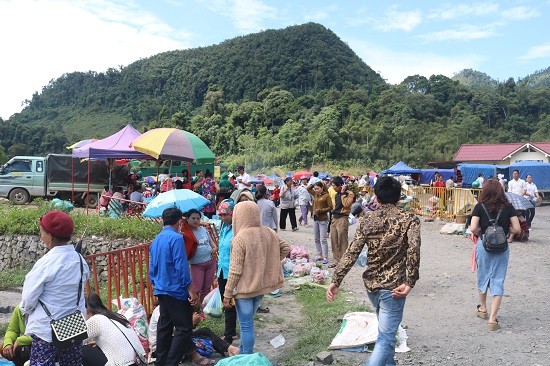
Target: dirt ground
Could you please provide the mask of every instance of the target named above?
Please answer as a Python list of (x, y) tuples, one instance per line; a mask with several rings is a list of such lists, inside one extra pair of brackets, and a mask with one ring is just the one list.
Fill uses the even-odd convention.
[[(505, 294), (499, 314), (502, 330), (490, 332), (485, 321), (476, 317), (474, 311), (478, 301), (475, 273), (470, 272), (470, 260), (472, 245), (469, 239), (458, 235), (445, 235), (438, 233), (444, 222), (422, 222), (422, 244), (420, 278), (407, 300), (403, 323), (407, 330), (410, 352), (396, 355), (398, 365), (475, 365), (550, 366), (549, 314), (550, 308), (548, 285), (550, 278), (549, 234), (550, 230), (550, 205), (537, 208), (529, 243), (511, 243), (510, 263), (505, 288)], [(298, 308), (291, 288), (287, 285), (278, 298), (264, 298), (264, 305), (270, 308), (270, 314), (260, 314), (256, 322), (256, 351), (263, 352), (276, 366), (279, 359), (299, 337), (300, 325), (304, 320)], [(340, 296), (360, 304), (368, 304), (366, 292), (361, 280), (362, 268), (354, 267), (345, 279)], [(315, 253), (312, 228), (300, 227), (299, 231), (280, 231), (280, 235), (293, 245), (306, 245), (311, 253)], [(335, 351), (335, 365), (363, 365), (368, 354)], [(18, 301), (18, 293), (0, 293), (0, 306), (15, 305)], [(286, 339), (285, 345), (276, 349), (269, 344), (270, 340), (281, 333)], [(312, 354), (309, 359), (299, 360), (304, 365), (319, 365)], [(336, 334), (340, 325), (335, 321), (334, 328), (326, 330)], [(355, 231), (355, 225), (350, 228), (350, 239)]]
[[(475, 307), (479, 303), (476, 286), (476, 274), (470, 271), (472, 243), (468, 238), (456, 235), (445, 235), (438, 232), (445, 222), (422, 222), (422, 241), (420, 279), (408, 297), (405, 309), (403, 324), (407, 329), (409, 352), (396, 355), (398, 365), (531, 365), (550, 366), (549, 314), (550, 308), (548, 285), (550, 278), (549, 236), (550, 230), (550, 205), (537, 208), (529, 243), (512, 243), (509, 269), (505, 286), (505, 292), (498, 318), (502, 326), (501, 331), (489, 332), (486, 321), (475, 316)], [(270, 307), (272, 313), (261, 316), (264, 321), (258, 321), (256, 350), (264, 353), (276, 366), (277, 360), (297, 335), (287, 324), (301, 321), (290, 289), (287, 285), (282, 297), (274, 299), (266, 299), (266, 305)], [(348, 274), (342, 286), (341, 296), (358, 303), (369, 304), (361, 278), (362, 268), (355, 266)], [(280, 235), (294, 245), (306, 245), (311, 253), (315, 253), (311, 228), (300, 227), (299, 231), (280, 231)], [(363, 365), (368, 356), (367, 354), (336, 351), (334, 355), (336, 365)], [(268, 343), (281, 330), (288, 343), (276, 350)], [(303, 360), (303, 365), (312, 365), (313, 354), (311, 360)], [(335, 334), (339, 328), (336, 322), (334, 329), (328, 330)], [(355, 231), (355, 225), (350, 228), (350, 234)]]

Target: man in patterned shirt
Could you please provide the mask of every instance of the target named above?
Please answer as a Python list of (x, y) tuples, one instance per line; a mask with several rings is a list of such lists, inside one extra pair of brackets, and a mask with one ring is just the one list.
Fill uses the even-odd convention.
[(404, 306), (406, 297), (419, 278), (420, 250), (420, 221), (414, 214), (402, 211), (396, 205), (400, 198), (401, 186), (397, 180), (391, 177), (386, 176), (378, 179), (374, 187), (374, 192), (381, 207), (376, 211), (370, 212), (363, 218), (359, 220), (359, 225), (354, 239), (339, 262), (336, 268), (326, 294), (327, 302), (335, 299), (339, 291), (339, 287), (345, 276), (355, 263), (364, 246), (367, 245), (368, 251), (367, 265), (362, 277), (370, 300), (376, 311), (379, 323), (378, 330), (378, 338), (373, 352), (366, 363), (367, 366), (384, 365), (395, 365), (394, 356), (397, 330), (402, 319)]

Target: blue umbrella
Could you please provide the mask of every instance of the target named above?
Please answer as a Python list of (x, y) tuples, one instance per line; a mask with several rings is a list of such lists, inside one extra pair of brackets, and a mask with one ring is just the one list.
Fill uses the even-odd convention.
[(176, 189), (161, 193), (152, 200), (147, 206), (142, 215), (143, 216), (151, 218), (156, 218), (161, 217), (164, 210), (168, 208), (177, 207), (183, 212), (189, 211), (191, 208), (200, 209), (210, 203), (210, 201), (194, 191), (187, 189)]

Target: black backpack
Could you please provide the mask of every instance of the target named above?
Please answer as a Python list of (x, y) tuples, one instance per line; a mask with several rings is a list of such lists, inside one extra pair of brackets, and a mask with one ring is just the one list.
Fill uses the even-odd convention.
[(492, 219), (487, 210), (484, 204), (481, 204), (486, 214), (489, 219), (489, 226), (486, 230), (482, 238), (484, 249), (489, 252), (505, 252), (508, 248), (508, 242), (507, 237), (502, 227), (498, 225), (498, 220), (502, 211), (502, 207), (499, 211), (496, 219)]

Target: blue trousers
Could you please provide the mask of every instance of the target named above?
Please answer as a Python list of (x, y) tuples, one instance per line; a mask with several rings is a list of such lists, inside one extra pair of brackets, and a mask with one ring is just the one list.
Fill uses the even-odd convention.
[(377, 366), (396, 365), (394, 358), (396, 341), (396, 337), (397, 331), (402, 319), (404, 306), (406, 298), (392, 298), (390, 290), (380, 290), (373, 292), (368, 292), (368, 296), (376, 311), (379, 323), (378, 328), (378, 337), (373, 352), (367, 360), (364, 366)]

